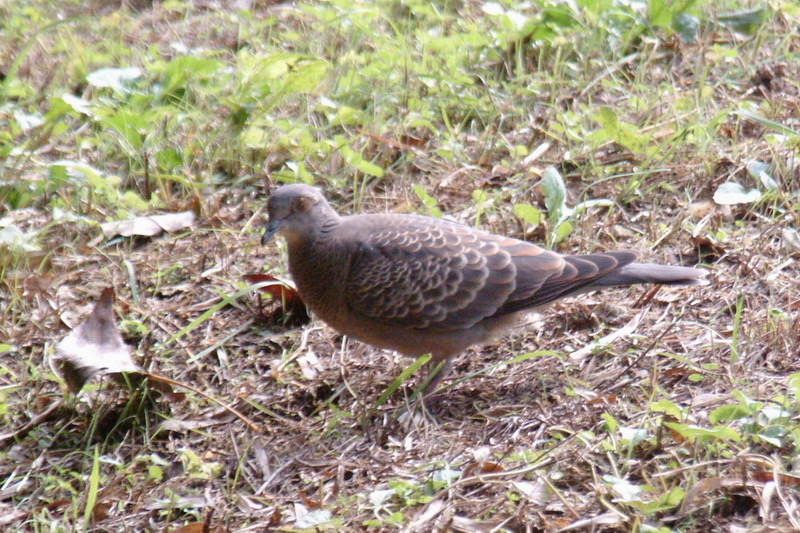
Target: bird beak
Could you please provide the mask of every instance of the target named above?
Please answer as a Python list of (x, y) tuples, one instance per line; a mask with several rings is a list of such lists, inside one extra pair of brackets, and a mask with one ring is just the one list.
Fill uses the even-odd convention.
[(261, 240), (261, 245), (266, 245), (275, 235), (279, 230), (283, 220), (277, 219), (270, 221), (267, 225), (264, 233)]

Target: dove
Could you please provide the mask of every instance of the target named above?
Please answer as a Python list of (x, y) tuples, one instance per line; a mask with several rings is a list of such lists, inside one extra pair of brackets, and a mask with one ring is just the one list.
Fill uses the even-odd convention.
[(515, 238), (493, 234), (443, 219), (411, 214), (359, 214), (340, 217), (317, 187), (293, 183), (276, 189), (267, 202), (268, 222), (261, 244), (277, 236), (284, 238), (288, 253), (288, 269), (300, 295), (314, 314), (338, 332), (371, 345), (415, 358), (430, 353), (429, 370), (440, 368), (429, 380), (425, 393), (433, 392), (455, 357), (471, 346), (492, 340), (515, 324), (522, 314), (535, 311), (559, 299), (602, 289), (640, 284), (691, 286), (708, 284), (706, 269), (635, 262), (636, 254), (630, 251), (613, 251), (580, 255), (564, 255)]

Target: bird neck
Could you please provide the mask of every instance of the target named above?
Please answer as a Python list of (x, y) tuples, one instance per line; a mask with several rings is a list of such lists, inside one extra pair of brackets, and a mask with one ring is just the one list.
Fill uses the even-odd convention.
[(342, 295), (342, 289), (349, 267), (348, 261), (349, 253), (341, 246), (327, 233), (335, 228), (335, 224), (330, 227), (322, 226), (319, 232), (305, 239), (299, 239), (292, 242), (287, 241), (289, 248), (289, 269), (300, 293), (306, 302), (315, 312), (320, 313), (320, 308), (339, 307), (341, 302), (335, 301), (337, 295)]

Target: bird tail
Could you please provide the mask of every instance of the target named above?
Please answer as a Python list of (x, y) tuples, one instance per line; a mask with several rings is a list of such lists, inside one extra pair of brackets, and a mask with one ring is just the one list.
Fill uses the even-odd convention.
[(590, 289), (606, 287), (623, 286), (646, 283), (679, 286), (691, 286), (706, 285), (710, 283), (706, 278), (708, 271), (704, 269), (687, 267), (640, 263), (631, 263), (621, 268), (595, 280), (590, 285)]

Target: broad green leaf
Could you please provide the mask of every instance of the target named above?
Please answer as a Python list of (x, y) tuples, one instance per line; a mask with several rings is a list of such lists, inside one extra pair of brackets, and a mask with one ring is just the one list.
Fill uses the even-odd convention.
[(225, 64), (215, 59), (203, 58), (192, 56), (179, 56), (166, 63), (162, 63), (159, 70), (163, 71), (162, 82), (159, 89), (162, 96), (171, 96), (180, 98), (182, 95), (181, 90), (187, 87), (190, 83), (186, 80), (197, 80), (204, 81), (220, 77), (215, 75)]
[(346, 105), (342, 105), (337, 107), (335, 115), (336, 120), (340, 125), (350, 126), (359, 124), (362, 120), (362, 112), (352, 107)]
[(648, 20), (653, 27), (668, 27), (672, 24), (673, 15), (672, 11), (664, 0), (649, 0), (647, 4), (647, 16)]
[(615, 418), (611, 414), (607, 413), (603, 413), (599, 416), (604, 420), (605, 424), (605, 428), (608, 433), (614, 433), (618, 429), (619, 425)]
[[(340, 143), (339, 147), (339, 151), (346, 162), (362, 173), (379, 178), (383, 176), (383, 169), (377, 165), (365, 160), (360, 154), (351, 149), (347, 143)], [(337, 138), (337, 142), (341, 141)]]
[(365, 174), (378, 178), (383, 177), (383, 170), (381, 167), (363, 159), (364, 158), (360, 158), (356, 161), (351, 163), (356, 169)]
[(794, 396), (796, 401), (800, 399), (800, 373), (791, 373), (786, 379), (787, 384), (793, 391)]
[(101, 187), (105, 188), (103, 179), (104, 173), (98, 169), (79, 161), (60, 160), (50, 164), (49, 169), (53, 175), (58, 175), (63, 172), (71, 179), (76, 179), (82, 182), (85, 182), (92, 186), (100, 185)]
[(437, 469), (431, 472), (431, 479), (436, 482), (442, 483), (448, 485), (458, 480), (462, 476), (462, 471), (453, 469), (448, 466), (441, 469)]
[(742, 439), (738, 432), (731, 428), (720, 426), (716, 426), (709, 429), (696, 426), (669, 422), (664, 425), (668, 427), (689, 440), (699, 440), (703, 441), (716, 440), (729, 440), (738, 442)]
[(551, 223), (555, 224), (567, 216), (568, 208), (566, 204), (566, 187), (560, 173), (553, 167), (547, 167), (544, 172), (541, 184), (541, 188), (545, 198), (545, 205), (548, 211), (548, 217)]
[(554, 3), (544, 4), (546, 7), (542, 10), (541, 17), (544, 23), (552, 27), (556, 27), (564, 29), (575, 27), (578, 23), (575, 12), (570, 7), (569, 3), (562, 4), (553, 2)]
[(173, 58), (165, 67), (165, 72), (171, 74), (177, 73), (178, 71), (187, 73), (190, 77), (204, 78), (216, 73), (219, 69), (223, 67), (224, 63), (216, 59), (204, 58), (188, 55)]
[(278, 170), (273, 172), (272, 176), (277, 182), (290, 183), (302, 182), (310, 185), (314, 183), (314, 178), (308, 170), (304, 162), (300, 161), (287, 161), (285, 164), (285, 169)]
[(485, 190), (481, 189), (475, 189), (472, 193), (472, 199), (474, 204), (479, 208), (483, 208), (488, 201), (489, 203), (489, 197)]
[(253, 125), (249, 125), (240, 135), (240, 141), (244, 147), (251, 148), (262, 148), (269, 145), (269, 141), (273, 138), (268, 131), (261, 127)]
[(101, 120), (102, 123), (107, 125), (118, 132), (123, 141), (123, 146), (130, 155), (138, 155), (143, 143), (143, 132), (148, 131), (148, 125), (140, 113), (136, 113), (126, 110), (120, 110), (114, 114)]
[(371, 492), (369, 496), (369, 500), (371, 505), (376, 508), (381, 508), (385, 506), (396, 494), (396, 490), (392, 488), (388, 489), (378, 489)]
[(759, 423), (774, 423), (786, 421), (791, 417), (792, 413), (786, 409), (774, 404), (767, 404), (758, 412)]
[(777, 426), (772, 426), (767, 428), (763, 431), (756, 434), (761, 439), (776, 447), (781, 447), (783, 444), (783, 440), (785, 437), (787, 432), (785, 431), (783, 427)]
[(295, 65), (290, 74), (286, 77), (285, 82), (282, 88), (282, 92), (291, 94), (298, 93), (307, 93), (313, 91), (320, 83), (325, 78), (325, 74), (328, 68), (328, 63), (321, 60), (307, 60), (307, 59)]
[(533, 227), (535, 227), (539, 225), (541, 221), (541, 212), (537, 208), (527, 204), (517, 204), (513, 206), (512, 210), (514, 214), (522, 219), (528, 224)]
[(672, 28), (679, 36), (681, 40), (686, 43), (693, 42), (697, 35), (699, 27), (699, 20), (694, 16), (687, 13), (679, 13), (674, 16), (672, 23)]
[(166, 148), (155, 153), (155, 158), (159, 168), (167, 172), (171, 172), (182, 165), (183, 161), (182, 160), (181, 153), (175, 148)]
[(671, 401), (667, 400), (659, 400), (650, 404), (650, 410), (654, 412), (660, 412), (679, 420), (685, 417), (685, 413), (678, 405)]
[(555, 233), (555, 237), (554, 242), (559, 243), (563, 241), (573, 230), (573, 226), (571, 222), (565, 221), (557, 226)]
[(443, 215), (436, 205), (437, 204), (436, 199), (430, 196), (421, 185), (416, 184), (411, 187), (413, 191), (421, 201), (430, 215), (439, 218)]
[(120, 202), (124, 207), (123, 212), (129, 212), (130, 210), (139, 211), (144, 211), (148, 209), (149, 205), (138, 193), (132, 190), (126, 190), (120, 197)]
[(666, 493), (657, 498), (645, 500), (646, 499), (637, 499), (627, 500), (617, 499), (616, 501), (632, 507), (646, 515), (658, 513), (678, 507), (682, 502), (685, 495), (685, 491), (679, 487), (674, 487)]
[(759, 411), (763, 408), (764, 404), (763, 402), (757, 401), (752, 399), (748, 396), (738, 390), (734, 390), (729, 394), (736, 399), (743, 405), (749, 409), (751, 413), (755, 413)]
[(747, 417), (751, 414), (748, 409), (741, 405), (726, 405), (714, 409), (709, 415), (709, 422), (712, 424), (718, 424), (719, 422), (726, 421), (736, 420)]
[(597, 122), (607, 135), (611, 139), (626, 148), (635, 155), (647, 155), (649, 151), (648, 146), (651, 138), (647, 135), (642, 133), (633, 125), (619, 120), (616, 114), (612, 108), (604, 106), (593, 115), (593, 119)]
[(717, 20), (719, 23), (729, 26), (735, 31), (742, 34), (751, 35), (756, 32), (766, 19), (767, 15), (766, 8), (760, 7), (732, 12), (718, 15)]

